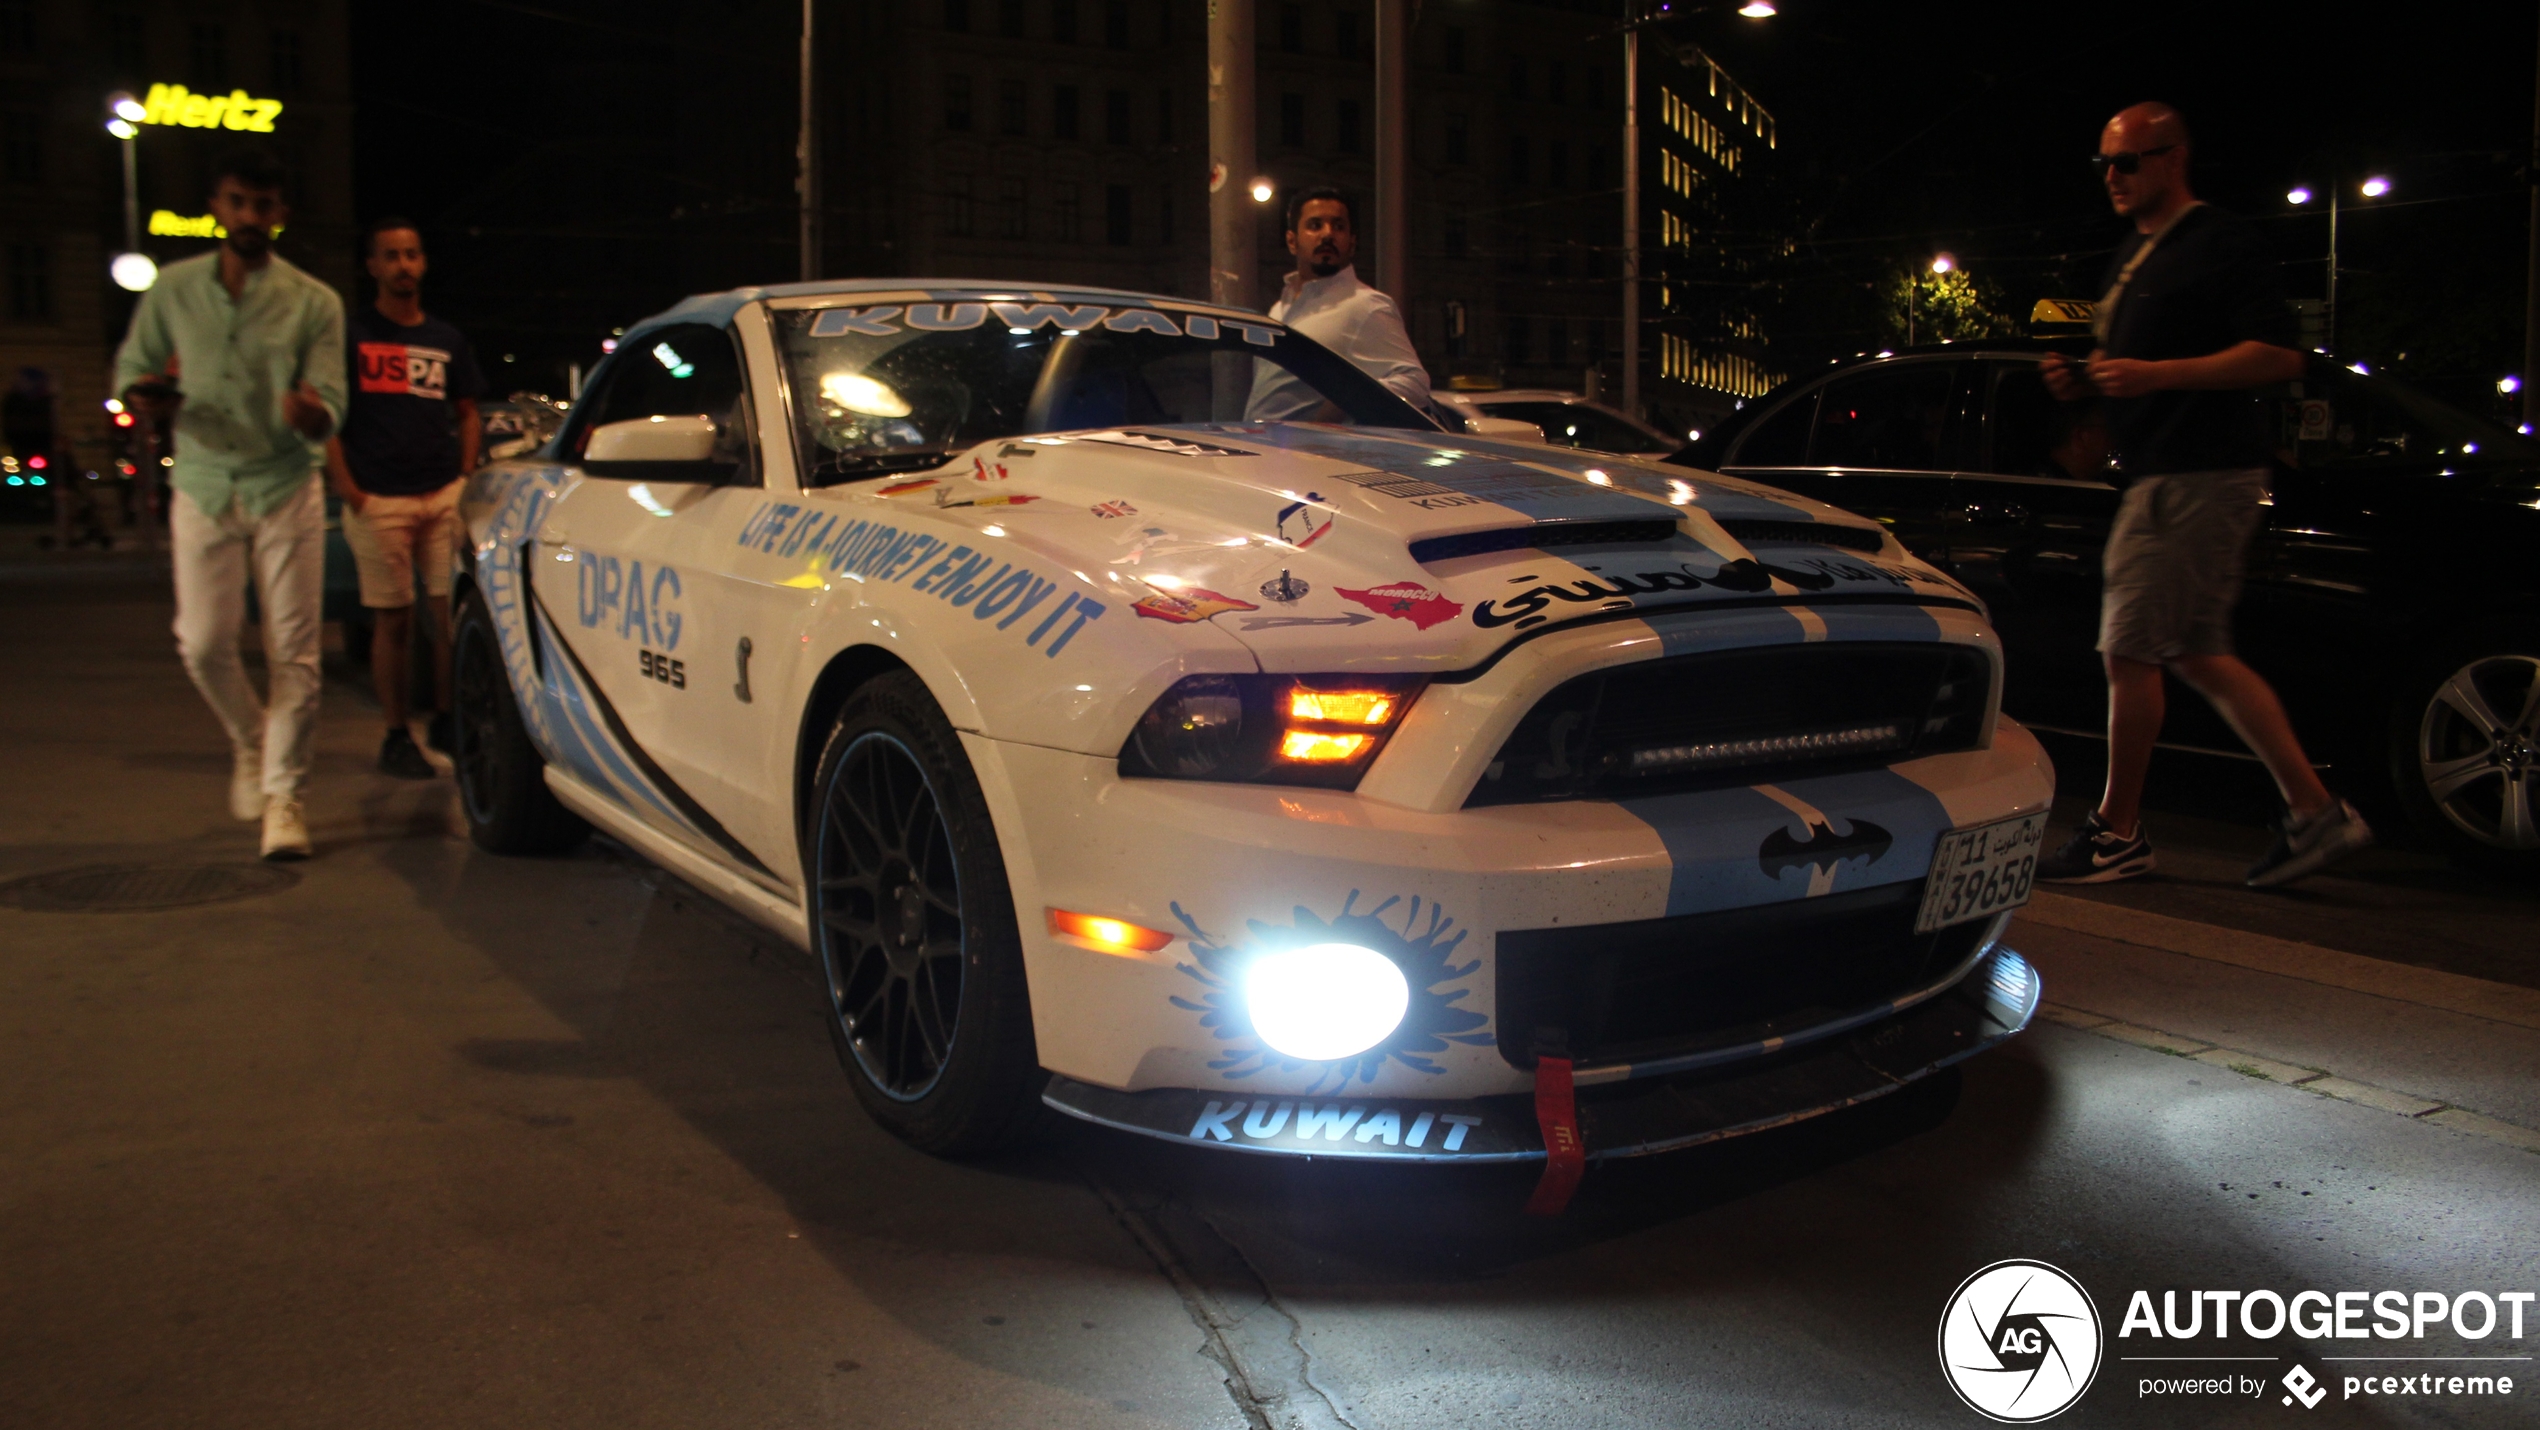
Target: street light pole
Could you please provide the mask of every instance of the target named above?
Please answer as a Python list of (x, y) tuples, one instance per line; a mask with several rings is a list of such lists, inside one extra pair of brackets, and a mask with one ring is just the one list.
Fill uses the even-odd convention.
[(1637, 115), (1640, 32), (1637, 26), (1624, 31), (1623, 128), (1622, 157), (1622, 359), (1623, 409), (1637, 419), (1641, 414), (1640, 336), (1639, 329), (1640, 289), (1640, 150)]
[(803, 0), (800, 44), (799, 71), (798, 192), (799, 199), (798, 232), (800, 279), (815, 282), (821, 275), (821, 203), (815, 98), (815, 0)]
[(1254, 7), (1251, 0), (1209, 0), (1208, 17), (1209, 144), (1211, 153), (1209, 294), (1211, 301), (1229, 307), (1252, 308), (1258, 264), (1258, 221), (1249, 192), (1254, 179), (1256, 139)]
[(2529, 188), (2529, 246), (2527, 266), (2525, 347), (2521, 376), (2522, 415), (2525, 425), (2540, 426), (2540, 79), (2536, 79), (2532, 148), (2527, 158), (2526, 181)]
[(136, 149), (137, 133), (127, 133), (121, 137), (124, 210), (124, 252), (130, 253), (139, 251), (140, 227), (137, 188), (137, 158)]
[(1374, 64), (1375, 152), (1374, 195), (1376, 285), (1390, 293), (1400, 305), (1408, 302), (1407, 243), (1407, 49), (1410, 0), (1377, 0), (1375, 7)]
[(2324, 335), (2326, 348), (2333, 356), (2337, 351), (2336, 340), (2340, 198), (2340, 183), (2332, 182), (2330, 192), (2328, 235), (2329, 239), (2324, 311)]

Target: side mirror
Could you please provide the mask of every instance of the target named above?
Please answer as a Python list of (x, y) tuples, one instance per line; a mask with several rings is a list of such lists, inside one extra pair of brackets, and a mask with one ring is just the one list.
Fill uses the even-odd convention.
[(1469, 419), (1473, 435), (1502, 440), (1544, 445), (1546, 441), (1540, 425), (1515, 419), (1484, 416), (1476, 416)]

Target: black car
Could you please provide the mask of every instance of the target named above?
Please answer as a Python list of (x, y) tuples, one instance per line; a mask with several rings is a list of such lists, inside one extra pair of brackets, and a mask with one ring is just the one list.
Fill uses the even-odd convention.
[[(2333, 767), (2332, 782), (2361, 797), (2386, 796), (2457, 858), (2526, 873), (2540, 871), (2540, 470), (2540, 440), (2315, 355), (2305, 379), (2269, 394), (2282, 431), (2271, 505), (2251, 553), (2238, 619), (2239, 653), (2277, 687), (2312, 757)], [(1987, 601), (2007, 651), (2005, 711), (2040, 729), (2097, 737), (2105, 728), (2105, 687), (2096, 650), (2102, 549), (2118, 500), (2093, 409), (2052, 399), (2037, 372), (2042, 352), (2086, 350), (2086, 342), (2027, 340), (1919, 348), (1850, 359), (1783, 385), (1669, 460), (1800, 491), (1890, 524), (1906, 547), (1957, 576)], [(2246, 756), (2246, 750), (2206, 703), (2174, 691), (2164, 743)]]

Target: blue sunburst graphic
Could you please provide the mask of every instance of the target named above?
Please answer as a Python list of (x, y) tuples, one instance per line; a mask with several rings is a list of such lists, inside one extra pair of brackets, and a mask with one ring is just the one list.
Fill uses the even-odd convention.
[[(1398, 894), (1363, 912), (1355, 909), (1362, 892), (1352, 890), (1337, 917), (1328, 921), (1302, 905), (1294, 907), (1292, 923), (1284, 928), (1256, 920), (1248, 921), (1246, 939), (1229, 941), (1207, 933), (1175, 902), (1170, 909), (1187, 929), (1196, 963), (1176, 966), (1203, 987), (1196, 1001), (1173, 995), (1173, 1005), (1201, 1014), (1200, 1022), (1226, 1046), (1207, 1066), (1229, 1078), (1244, 1078), (1266, 1070), (1321, 1069), (1309, 1092), (1373, 1081), (1389, 1060), (1433, 1076), (1446, 1071), (1431, 1058), (1451, 1044), (1488, 1044), (1487, 1016), (1456, 1006), (1472, 990), (1451, 986), (1478, 971), (1481, 961), (1453, 962), (1467, 934), (1435, 904), (1411, 897), (1398, 930), (1383, 917), (1404, 900)], [(1411, 990), (1410, 1006), (1399, 1026), (1378, 1045), (1352, 1057), (1320, 1062), (1291, 1058), (1268, 1047), (1254, 1031), (1240, 993), (1245, 966), (1263, 951), (1328, 942), (1354, 943), (1378, 952), (1399, 966)]]

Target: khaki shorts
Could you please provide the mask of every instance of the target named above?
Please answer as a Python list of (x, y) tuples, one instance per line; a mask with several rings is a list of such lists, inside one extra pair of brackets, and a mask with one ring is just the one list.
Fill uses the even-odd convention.
[(2163, 474), (2139, 479), (2125, 489), (2104, 552), (2103, 614), (2098, 649), (2106, 654), (2152, 665), (2192, 656), (2232, 654), (2232, 615), (2242, 586), (2247, 548), (2269, 489), (2266, 469)]
[(416, 572), (420, 568), (428, 596), (447, 597), (452, 589), (452, 552), (458, 524), (457, 508), (463, 482), (454, 481), (436, 492), (415, 496), (370, 495), (359, 513), (348, 504), (341, 511), (341, 528), (356, 563), (362, 606), (374, 609), (397, 609), (412, 606)]

